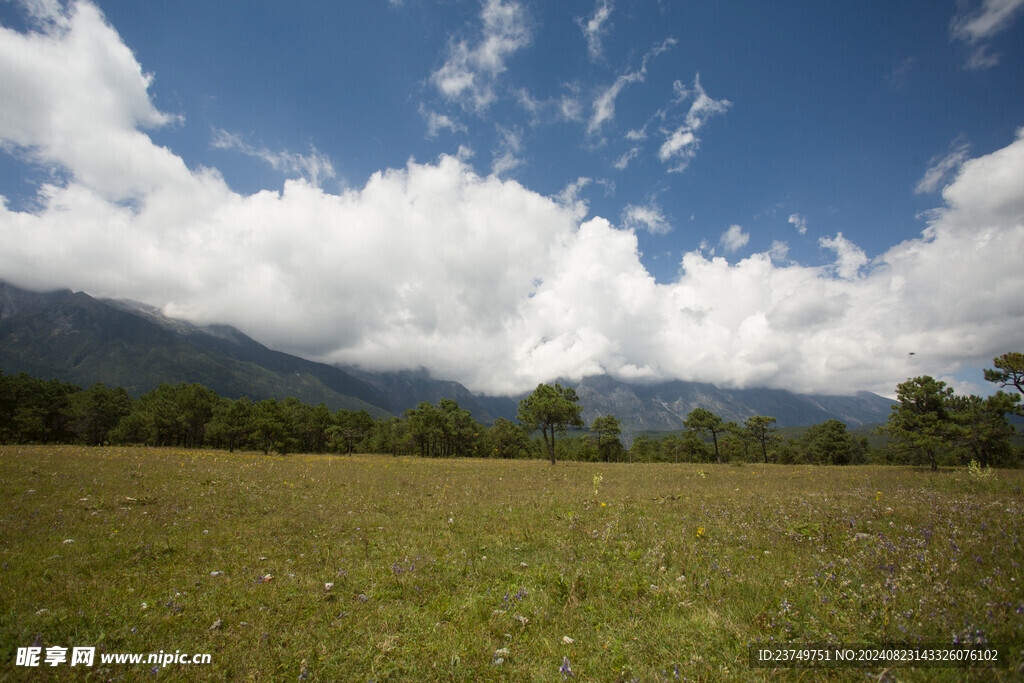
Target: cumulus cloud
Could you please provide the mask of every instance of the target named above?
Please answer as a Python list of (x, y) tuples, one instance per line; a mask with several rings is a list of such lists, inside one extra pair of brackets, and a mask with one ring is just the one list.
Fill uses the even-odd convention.
[(734, 224), (727, 229), (721, 236), (720, 243), (727, 252), (734, 252), (745, 246), (749, 243), (750, 237), (749, 233), (743, 232), (742, 227)]
[(168, 150), (154, 145), (143, 130), (157, 128), (180, 121), (179, 117), (156, 110), (147, 93), (153, 77), (143, 72), (133, 55), (94, 5), (78, 2), (65, 13), (55, 3), (36, 2), (29, 5), (41, 31), (24, 34), (0, 26), (0, 92), (4, 92), (2, 120), (5, 144), (27, 159), (46, 165), (58, 163), (110, 199), (129, 199), (159, 189), (169, 176), (180, 175), (185, 169), (180, 159)]
[(631, 204), (627, 205), (623, 211), (622, 220), (624, 226), (631, 230), (645, 229), (653, 234), (666, 234), (673, 229), (660, 208), (652, 201), (645, 206)]
[(586, 41), (589, 55), (592, 60), (596, 61), (603, 58), (603, 41), (610, 28), (608, 21), (613, 9), (613, 3), (608, 0), (597, 0), (594, 12), (589, 18), (577, 17), (576, 21), (580, 28)]
[(852, 279), (856, 277), (862, 268), (868, 264), (868, 260), (864, 251), (856, 245), (848, 240), (839, 231), (834, 238), (821, 238), (818, 243), (824, 248), (834, 251), (837, 258), (832, 267), (841, 279)]
[(526, 10), (518, 3), (499, 0), (487, 0), (482, 9), (480, 17), (481, 27), (480, 33), (475, 41), (459, 40), (450, 43), (447, 58), (443, 65), (431, 74), (431, 80), (442, 94), (448, 99), (459, 102), (467, 109), (479, 112), (484, 110), (496, 99), (494, 84), (498, 76), (506, 70), (505, 62), (512, 54), (531, 43), (531, 34)]
[(973, 48), (967, 62), (968, 68), (977, 70), (989, 68), (998, 64), (1000, 60), (999, 55), (989, 53), (986, 40), (1009, 27), (1015, 20), (1024, 4), (1024, 0), (984, 0), (969, 11), (958, 13), (951, 22), (950, 31), (953, 38), (966, 42)]
[[(188, 169), (173, 152), (153, 143), (144, 130), (176, 120), (154, 108), (147, 94), (150, 79), (95, 9), (81, 3), (31, 34), (0, 30), (0, 77), (11, 96), (0, 101), (0, 148), (62, 171), (61, 181), (40, 185), (34, 207), (16, 211), (0, 200), (0, 276), (18, 285), (38, 288), (71, 287), (99, 296), (133, 297), (195, 322), (233, 324), (270, 346), (321, 360), (390, 369), (424, 367), (480, 392), (526, 392), (541, 381), (600, 373), (637, 381), (674, 379), (834, 393), (866, 389), (887, 393), (908, 375), (953, 375), (964, 360), (981, 364), (1019, 344), (1024, 321), (1024, 273), (1024, 130), (1004, 148), (960, 164), (922, 234), (872, 257), (840, 234), (820, 241), (832, 261), (816, 267), (785, 261), (785, 244), (733, 261), (696, 250), (683, 254), (676, 279), (658, 283), (641, 263), (636, 230), (591, 216), (578, 196), (583, 179), (550, 198), (497, 175), (480, 176), (460, 154), (373, 173), (360, 187), (329, 193), (303, 178), (286, 180), (280, 188), (248, 194), (235, 193), (213, 169)], [(96, 160), (83, 155), (98, 135), (117, 152)], [(726, 231), (726, 247), (750, 238), (737, 226)]]

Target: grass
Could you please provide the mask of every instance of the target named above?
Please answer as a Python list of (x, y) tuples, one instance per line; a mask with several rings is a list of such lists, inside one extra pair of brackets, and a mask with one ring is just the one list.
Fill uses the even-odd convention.
[[(900, 680), (1013, 680), (1020, 675), (1024, 645), (1024, 550), (1021, 546), (1024, 472), (1003, 470), (989, 477), (908, 468), (561, 463), (554, 467), (539, 461), (433, 460), (384, 456), (273, 456), (165, 449), (2, 446), (0, 455), (0, 679), (226, 680), (564, 680), (559, 668), (568, 663), (576, 680), (713, 680), (730, 679), (863, 680), (878, 669), (758, 669), (748, 666), (748, 647), (755, 642), (950, 642), (974, 639), (1011, 644), (1011, 667), (1000, 669), (891, 669)], [(210, 652), (210, 666), (113, 665), (30, 669), (14, 666), (16, 649), (28, 646), (96, 646), (98, 652)]]

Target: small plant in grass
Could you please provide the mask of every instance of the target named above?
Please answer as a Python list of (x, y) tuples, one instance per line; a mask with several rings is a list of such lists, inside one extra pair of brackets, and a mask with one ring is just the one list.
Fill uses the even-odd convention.
[(995, 472), (991, 467), (985, 466), (981, 466), (976, 459), (972, 459), (968, 465), (967, 471), (970, 478), (974, 481), (984, 481), (994, 477)]

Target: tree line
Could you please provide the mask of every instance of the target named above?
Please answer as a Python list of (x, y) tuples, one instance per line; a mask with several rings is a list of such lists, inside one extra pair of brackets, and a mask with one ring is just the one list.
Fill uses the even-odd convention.
[[(884, 447), (871, 447), (866, 436), (852, 434), (842, 421), (830, 420), (813, 426), (794, 438), (783, 438), (774, 417), (755, 415), (740, 423), (725, 420), (706, 408), (694, 408), (684, 421), (685, 430), (658, 439), (641, 433), (627, 449), (621, 441), (621, 422), (613, 415), (599, 416), (586, 426), (575, 389), (544, 383), (520, 402), (515, 422), (499, 417), (489, 427), (478, 422), (452, 398), (422, 403), (400, 415), (374, 419), (367, 411), (330, 410), (322, 403), (313, 407), (294, 398), (258, 400), (224, 398), (199, 384), (164, 384), (135, 399), (122, 388), (98, 384), (86, 389), (68, 383), (0, 372), (0, 443), (35, 443), (130, 444), (286, 453), (339, 453), (368, 452), (441, 458), (462, 457), (524, 458), (616, 462), (762, 462), (842, 465), (869, 463), (949, 465), (974, 461), (983, 466), (1020, 466), (1022, 454), (1012, 441), (1016, 433), (1006, 416), (1021, 413), (1020, 399), (1024, 389), (1024, 354), (1010, 353), (995, 359), (996, 368), (984, 371), (986, 379), (1020, 393), (999, 392), (987, 398), (954, 395), (944, 382), (927, 376), (910, 379), (896, 387), (897, 401), (888, 422), (877, 431), (889, 439)], [(567, 436), (568, 431), (588, 430), (580, 435)]]

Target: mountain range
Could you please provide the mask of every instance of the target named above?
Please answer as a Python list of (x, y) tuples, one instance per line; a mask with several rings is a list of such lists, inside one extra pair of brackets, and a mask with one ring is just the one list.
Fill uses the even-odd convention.
[[(221, 325), (200, 326), (167, 317), (154, 307), (133, 301), (96, 299), (84, 293), (67, 290), (42, 293), (27, 291), (0, 281), (0, 371), (10, 374), (24, 372), (43, 379), (56, 379), (88, 387), (97, 382), (124, 387), (131, 395), (141, 395), (162, 383), (197, 382), (231, 399), (245, 395), (254, 400), (294, 396), (307, 403), (324, 403), (331, 409), (365, 410), (375, 417), (397, 415), (423, 401), (452, 398), (486, 425), (499, 417), (515, 419), (519, 397), (477, 395), (457, 382), (435, 378), (425, 369), (382, 372), (319, 363), (269, 349), (233, 327)], [(576, 389), (588, 424), (598, 415), (613, 414), (622, 421), (624, 432), (679, 430), (687, 414), (696, 407), (704, 407), (729, 420), (741, 421), (754, 414), (776, 416), (779, 426), (805, 426), (836, 418), (852, 427), (886, 421), (893, 402), (865, 391), (852, 396), (801, 395), (778, 389), (724, 389), (711, 384), (676, 381), (647, 384), (628, 384), (604, 375), (559, 381)]]

